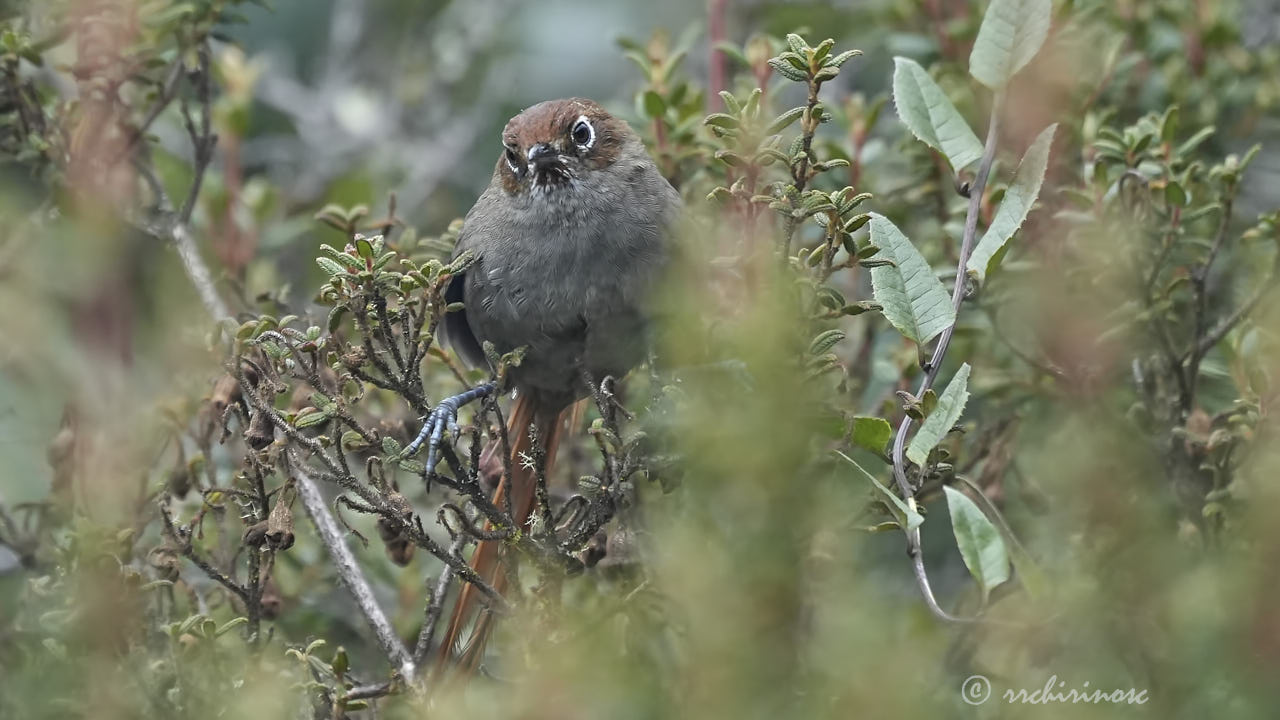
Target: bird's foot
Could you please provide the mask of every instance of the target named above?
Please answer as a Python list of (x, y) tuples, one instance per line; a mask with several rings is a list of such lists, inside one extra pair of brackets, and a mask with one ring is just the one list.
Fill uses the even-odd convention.
[(498, 389), (496, 383), (486, 382), (464, 392), (441, 400), (426, 418), (424, 423), (417, 436), (403, 451), (402, 456), (409, 457), (416, 453), (425, 442), (429, 446), (424, 475), (433, 475), (438, 459), (438, 450), (446, 428), (456, 440), (458, 433), (457, 413), (461, 407), (476, 400), (490, 395)]

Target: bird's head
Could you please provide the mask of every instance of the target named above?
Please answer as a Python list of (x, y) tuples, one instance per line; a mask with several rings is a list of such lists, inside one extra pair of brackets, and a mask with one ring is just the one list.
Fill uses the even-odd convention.
[(587, 99), (572, 98), (542, 102), (525, 110), (510, 120), (502, 133), (503, 150), (495, 171), (507, 193), (514, 195), (555, 194), (578, 187), (596, 172), (607, 170), (618, 160), (627, 141), (635, 135), (626, 123), (612, 116), (596, 103)]

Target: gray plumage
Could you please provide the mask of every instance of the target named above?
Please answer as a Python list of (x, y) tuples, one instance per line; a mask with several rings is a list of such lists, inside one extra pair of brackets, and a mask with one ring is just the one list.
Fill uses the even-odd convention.
[[(462, 300), (466, 310), (447, 315), (442, 329), (451, 346), (472, 365), (484, 365), (481, 342), (491, 342), (500, 354), (526, 345), (527, 354), (512, 376), (517, 389), (545, 409), (564, 407), (587, 393), (580, 376), (583, 368), (597, 381), (608, 374), (620, 378), (643, 357), (646, 333), (645, 310), (648, 298), (669, 255), (667, 238), (681, 207), (677, 191), (663, 178), (638, 137), (626, 126), (589, 101), (573, 99), (544, 103), (527, 110), (510, 123), (503, 137), (509, 153), (499, 161), (492, 181), (466, 217), (454, 254), (473, 252), (477, 261), (450, 284), (449, 301)], [(583, 119), (591, 123), (592, 142), (585, 147), (573, 142), (575, 128), (584, 138)], [(527, 156), (528, 168), (519, 167)]]

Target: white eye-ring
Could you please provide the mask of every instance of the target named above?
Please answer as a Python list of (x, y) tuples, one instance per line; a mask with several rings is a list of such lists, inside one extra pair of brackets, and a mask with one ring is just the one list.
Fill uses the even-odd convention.
[(584, 150), (588, 149), (594, 144), (595, 138), (595, 132), (593, 127), (585, 115), (577, 119), (571, 130), (571, 137), (574, 143), (580, 148)]
[(504, 158), (512, 172), (518, 176), (521, 174), (523, 167), (519, 162), (519, 154), (510, 146), (505, 146)]

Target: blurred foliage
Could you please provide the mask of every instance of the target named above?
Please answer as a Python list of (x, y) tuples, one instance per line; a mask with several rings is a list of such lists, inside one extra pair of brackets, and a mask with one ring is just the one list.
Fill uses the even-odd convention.
[[(0, 717), (710, 716), (1272, 717), (1280, 646), (1275, 420), (1280, 264), (1280, 6), (1266, 0), (741, 2), (654, 4), (653, 13), (682, 32), (623, 38), (585, 21), (595, 4), (476, 0), (432, 3), (62, 0), (0, 4), (0, 423)], [(578, 84), (614, 93), (598, 99), (634, 125), (690, 208), (666, 288), (654, 361), (598, 391), (551, 477), (534, 526), (517, 532), (481, 485), (482, 449), (504, 443), (500, 403), (480, 403), (430, 484), (406, 447), (436, 400), (502, 374), (519, 356), (493, 357), (494, 374), (464, 369), (432, 339), (437, 322), (458, 308), (445, 294), (458, 222), (493, 166), (498, 129), (534, 90), (576, 95)], [(524, 561), (482, 677), (464, 688), (409, 676), (367, 624), (314, 523), (300, 472), (313, 475), (393, 630), (422, 660), (451, 575), (467, 573), (459, 552), (484, 518)], [(520, 72), (521, 63), (604, 32), (633, 67), (622, 77), (601, 57), (569, 67), (564, 86)], [(1003, 692), (1046, 688), (1146, 690), (1146, 704), (1009, 703)], [(1007, 43), (992, 43), (989, 7), (1018, 18)], [(912, 571), (928, 573), (930, 594), (957, 623), (932, 615)], [(991, 681), (986, 702), (966, 684), (976, 674)]]

